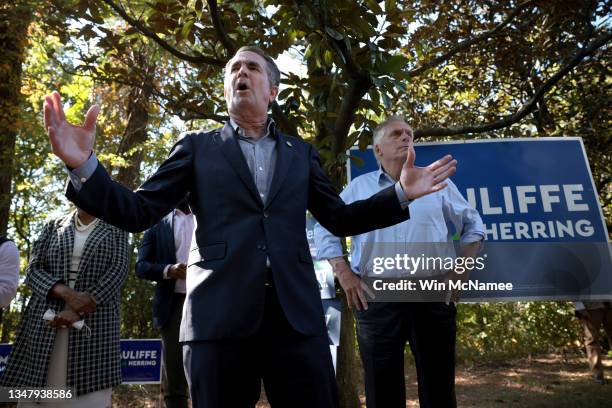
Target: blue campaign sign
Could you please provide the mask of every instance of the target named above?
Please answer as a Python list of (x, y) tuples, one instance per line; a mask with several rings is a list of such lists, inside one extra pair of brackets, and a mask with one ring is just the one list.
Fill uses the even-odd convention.
[(314, 267), (319, 287), (321, 299), (331, 299), (335, 298), (335, 287), (333, 271), (331, 267), (327, 261), (316, 261), (316, 248), (314, 240), (314, 228), (316, 221), (310, 213), (306, 213), (306, 233), (311, 255), (314, 261)]
[[(515, 287), (511, 293), (496, 293), (485, 296), (467, 293), (466, 297), (491, 300), (516, 299), (556, 299), (563, 300), (612, 298), (612, 265), (607, 230), (581, 139), (576, 137), (554, 138), (505, 139), (415, 144), (416, 165), (424, 166), (448, 153), (458, 160), (457, 172), (452, 179), (466, 199), (478, 210), (486, 227), (488, 264), (486, 270), (475, 275), (482, 281), (499, 282), (513, 282)], [(349, 179), (378, 168), (371, 150), (361, 151), (354, 149), (349, 152), (359, 159), (350, 161), (348, 167)]]
[(341, 301), (338, 299), (322, 299), (325, 319), (328, 335), (330, 345), (339, 345), (340, 337), (341, 313)]
[(0, 344), (0, 376), (3, 374), (6, 368), (8, 359), (12, 346), (11, 344)]
[(160, 339), (123, 339), (121, 342), (121, 356), (122, 378), (124, 384), (155, 384), (160, 383), (161, 376), (162, 352), (162, 345)]
[[(156, 384), (160, 383), (161, 377), (161, 361), (162, 345), (160, 339), (120, 339), (122, 378), (124, 384)], [(12, 344), (0, 344), (0, 375), (4, 372), (12, 346)]]

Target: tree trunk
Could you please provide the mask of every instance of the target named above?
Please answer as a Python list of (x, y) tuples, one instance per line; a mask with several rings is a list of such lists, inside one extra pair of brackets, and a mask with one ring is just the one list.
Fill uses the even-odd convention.
[(135, 189), (140, 183), (140, 166), (143, 155), (143, 144), (147, 139), (147, 128), (149, 117), (149, 105), (151, 94), (151, 88), (146, 86), (142, 88), (134, 87), (131, 91), (128, 98), (128, 122), (124, 134), (117, 152), (117, 154), (123, 156), (128, 163), (127, 167), (121, 167), (118, 172), (117, 181), (128, 188)]
[(340, 341), (337, 354), (337, 379), (339, 390), (339, 394), (340, 406), (344, 408), (361, 408), (359, 397), (358, 385), (360, 381), (360, 374), (355, 332), (355, 321), (352, 313), (348, 308), (344, 292), (342, 291), (340, 295), (341, 303), (341, 318)]
[(14, 160), (16, 137), (20, 127), (19, 120), (21, 93), (20, 94), (22, 67), (24, 57), (28, 26), (31, 19), (31, 12), (27, 6), (21, 2), (17, 2), (14, 6), (0, 6), (0, 54), (2, 58), (0, 65), (0, 234), (6, 233), (8, 227), (9, 213), (11, 201), (11, 185), (14, 168)]
[[(346, 181), (346, 167), (344, 162), (340, 162), (336, 159), (345, 152), (350, 125), (345, 125), (352, 123), (360, 99), (370, 86), (369, 81), (362, 81), (352, 85), (340, 105), (336, 107), (339, 116), (335, 118), (322, 114), (316, 124), (316, 141), (320, 143), (327, 139), (331, 153), (330, 163), (323, 158), (323, 164), (330, 179), (337, 191), (341, 191)], [(344, 408), (360, 408), (359, 391), (360, 376), (358, 355), (355, 334), (355, 323), (353, 315), (348, 308), (344, 291), (338, 290), (341, 303), (341, 317), (340, 342), (337, 353), (336, 376), (338, 386), (340, 406)], [(334, 101), (334, 96), (324, 92), (319, 95), (317, 102), (329, 107), (333, 105), (329, 100)], [(321, 69), (310, 69), (310, 78), (327, 76), (331, 73)]]

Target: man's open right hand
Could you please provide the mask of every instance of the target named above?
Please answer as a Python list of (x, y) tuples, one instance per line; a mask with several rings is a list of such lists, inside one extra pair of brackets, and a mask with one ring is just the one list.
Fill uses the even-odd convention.
[(88, 111), (84, 122), (82, 126), (77, 126), (72, 124), (67, 121), (61, 103), (61, 98), (58, 92), (53, 92), (52, 94), (45, 97), (44, 108), (44, 124), (50, 139), (51, 146), (53, 153), (57, 156), (68, 166), (72, 168), (78, 167), (88, 159), (92, 151), (95, 137), (95, 129), (96, 119), (100, 110), (99, 105), (93, 105)]

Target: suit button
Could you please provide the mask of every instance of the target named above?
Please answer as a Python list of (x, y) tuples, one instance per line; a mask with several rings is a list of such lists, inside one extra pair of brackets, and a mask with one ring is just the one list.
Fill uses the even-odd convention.
[(266, 212), (264, 212), (263, 215), (264, 218), (268, 218), (269, 216), (270, 215)]
[(267, 249), (267, 248), (266, 244), (259, 244), (257, 245), (257, 249), (258, 249), (262, 251), (266, 251)]

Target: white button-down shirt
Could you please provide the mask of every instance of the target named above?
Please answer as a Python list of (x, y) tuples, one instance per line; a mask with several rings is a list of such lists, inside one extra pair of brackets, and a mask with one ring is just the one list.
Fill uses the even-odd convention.
[[(193, 236), (194, 226), (194, 217), (192, 213), (186, 214), (175, 208), (173, 216), (173, 229), (175, 248), (175, 252), (177, 263), (187, 264), (191, 242)], [(175, 285), (175, 293), (186, 293), (186, 284), (185, 279), (177, 279)], [(163, 272), (164, 278), (168, 279), (169, 278), (167, 274), (171, 265), (167, 265)]]

